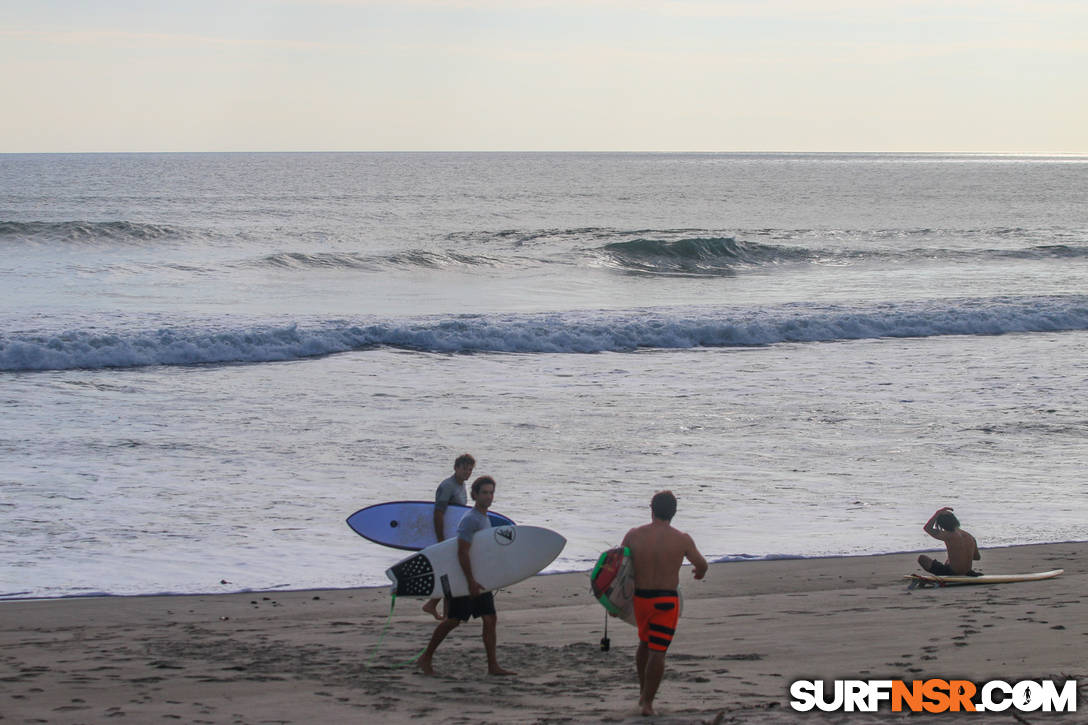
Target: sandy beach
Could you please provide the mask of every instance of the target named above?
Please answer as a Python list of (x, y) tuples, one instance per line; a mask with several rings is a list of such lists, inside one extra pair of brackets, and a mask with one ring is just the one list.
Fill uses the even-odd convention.
[[(0, 602), (0, 721), (13, 723), (180, 722), (186, 723), (483, 722), (640, 722), (633, 657), (637, 642), (635, 629), (615, 619), (609, 622), (610, 651), (601, 651), (604, 610), (590, 599), (585, 572), (535, 577), (498, 594), (500, 662), (519, 674), (506, 678), (487, 677), (477, 621), (454, 631), (435, 657), (436, 677), (422, 676), (410, 663), (426, 643), (435, 622), (420, 611), (421, 600), (399, 599), (385, 634), (391, 599), (387, 588), (177, 596), (90, 598)], [(797, 679), (1058, 679), (1077, 678), (1080, 703), (1088, 701), (1088, 577), (1083, 568), (1088, 542), (985, 549), (981, 568), (988, 573), (1015, 573), (1065, 568), (1063, 577), (1035, 583), (909, 590), (902, 576), (917, 569), (914, 554), (716, 564), (702, 583), (683, 571), (684, 615), (669, 655), (654, 722), (885, 722), (906, 719), (983, 723), (1088, 722), (1088, 704), (1077, 713), (837, 714), (795, 713), (789, 706), (788, 684)]]

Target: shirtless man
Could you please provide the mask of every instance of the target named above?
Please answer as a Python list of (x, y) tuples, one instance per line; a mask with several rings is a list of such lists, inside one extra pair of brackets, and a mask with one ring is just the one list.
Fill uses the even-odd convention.
[[(454, 473), (440, 483), (436, 491), (433, 518), (433, 524), (437, 541), (444, 541), (447, 537), (444, 528), (445, 515), (449, 504), (466, 505), (467, 499), (465, 484), (474, 469), (476, 461), (471, 454), (465, 453), (456, 458), (454, 464)], [(437, 606), (440, 599), (432, 598), (423, 605), (422, 610), (441, 622), (444, 618), (438, 613)]]
[(947, 560), (944, 564), (924, 555), (918, 556), (918, 563), (925, 571), (938, 575), (965, 575), (978, 576), (972, 569), (972, 562), (981, 559), (975, 539), (972, 535), (960, 528), (959, 522), (950, 507), (942, 507), (933, 514), (924, 526), (924, 531), (931, 536), (944, 542), (947, 550)]
[(631, 529), (624, 538), (623, 545), (630, 548), (635, 572), (635, 594), (634, 605), (640, 641), (636, 657), (636, 665), (640, 686), (639, 705), (643, 716), (654, 716), (653, 701), (664, 673), (665, 657), (679, 618), (678, 599), (679, 570), (685, 558), (694, 565), (693, 574), (696, 580), (703, 579), (709, 566), (696, 547), (691, 536), (672, 527), (671, 522), (676, 510), (677, 502), (671, 491), (663, 491), (654, 495), (651, 502), (652, 523)]

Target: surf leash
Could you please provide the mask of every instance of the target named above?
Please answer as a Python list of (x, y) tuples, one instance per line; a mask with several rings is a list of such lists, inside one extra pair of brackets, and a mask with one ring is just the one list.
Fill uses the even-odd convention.
[[(396, 601), (396, 593), (394, 590), (391, 595), (391, 604), (389, 612), (378, 641), (375, 645), (373, 655), (362, 665), (366, 669), (370, 669), (373, 665), (375, 660), (379, 654), (386, 634), (390, 629)], [(391, 669), (395, 669), (407, 666), (416, 662), (426, 650), (426, 645), (415, 656), (404, 662), (386, 666)]]
[(396, 601), (396, 593), (394, 589), (391, 594), (391, 604), (389, 613), (378, 640), (374, 647), (374, 651), (370, 658), (363, 663), (364, 668), (370, 668), (380, 652), (385, 636), (391, 625), (392, 617)]

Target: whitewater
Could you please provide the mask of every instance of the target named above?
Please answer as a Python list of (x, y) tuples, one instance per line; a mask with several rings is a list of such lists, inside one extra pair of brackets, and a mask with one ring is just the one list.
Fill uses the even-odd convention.
[(224, 591), (377, 585), (401, 553), (365, 542), (343, 523), (352, 511), (383, 500), (428, 499), (459, 453), (469, 450), (499, 483), (495, 508), (518, 521), (554, 527), (570, 541), (552, 570), (581, 569), (645, 517), (652, 492), (671, 487), (680, 499), (679, 525), (714, 559), (908, 552), (930, 547), (920, 527), (937, 506), (951, 505), (984, 546), (1088, 539), (1088, 362), (1088, 157), (831, 154), (79, 154), (0, 156), (0, 486), (0, 597)]
[(238, 328), (180, 327), (105, 333), (88, 330), (71, 330), (55, 334), (17, 333), (0, 336), (0, 370), (49, 370), (210, 363), (282, 361), (384, 347), (443, 353), (499, 352), (514, 353), (571, 353), (628, 352), (644, 348), (686, 349), (700, 347), (754, 346), (788, 342), (809, 342), (896, 337), (918, 337), (1088, 330), (1088, 296), (1043, 297), (968, 299), (846, 307), (797, 303), (775, 307), (638, 309), (619, 312), (574, 312), (510, 315), (459, 315), (384, 322), (372, 320), (295, 323), (271, 327), (255, 325)]

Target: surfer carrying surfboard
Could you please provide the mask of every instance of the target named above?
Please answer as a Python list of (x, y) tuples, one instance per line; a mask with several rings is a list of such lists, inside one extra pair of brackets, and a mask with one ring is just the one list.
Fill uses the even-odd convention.
[(947, 560), (944, 564), (925, 555), (918, 556), (918, 563), (925, 570), (933, 574), (942, 575), (978, 576), (979, 574), (972, 570), (972, 562), (981, 559), (975, 538), (969, 533), (961, 528), (958, 520), (951, 507), (942, 507), (933, 514), (924, 526), (924, 531), (929, 535), (944, 542), (947, 550)]
[(497, 616), (492, 592), (484, 591), (473, 575), (470, 554), (473, 538), (476, 533), (492, 526), (487, 514), (494, 497), (496, 482), (489, 476), (482, 476), (473, 481), (470, 492), (475, 505), (462, 519), (457, 529), (458, 545), (458, 560), (469, 586), (470, 592), (468, 596), (454, 597), (446, 600), (446, 618), (438, 624), (426, 649), (418, 661), (418, 667), (424, 674), (431, 675), (435, 674), (432, 663), (435, 652), (446, 636), (463, 622), (473, 617), (481, 618), (483, 627), (483, 638), (488, 666), (488, 673), (494, 675), (508, 675), (517, 674), (500, 667), (497, 660)]
[[(467, 452), (456, 458), (454, 464), (454, 473), (440, 483), (436, 490), (433, 523), (437, 542), (445, 541), (446, 536), (444, 525), (445, 513), (450, 504), (465, 506), (467, 502), (465, 483), (471, 475), (476, 462), (473, 456)], [(440, 599), (434, 598), (427, 601), (422, 607), (423, 611), (429, 613), (440, 622), (443, 618), (436, 609)]]
[(672, 527), (671, 522), (677, 507), (677, 500), (671, 491), (661, 491), (654, 495), (651, 502), (652, 523), (630, 529), (621, 544), (630, 549), (635, 578), (634, 607), (640, 642), (636, 656), (636, 666), (640, 687), (639, 707), (643, 716), (654, 715), (653, 701), (663, 676), (667, 649), (672, 640), (679, 618), (679, 571), (685, 558), (694, 565), (693, 574), (698, 581), (704, 577), (708, 569), (708, 563), (698, 550), (691, 536)]

